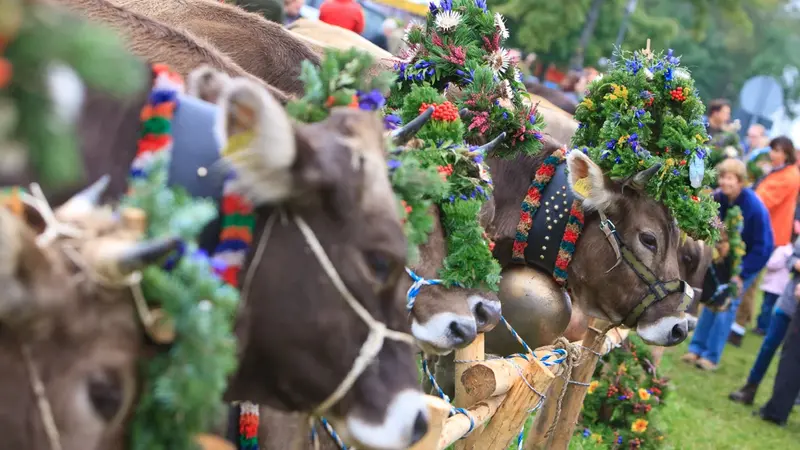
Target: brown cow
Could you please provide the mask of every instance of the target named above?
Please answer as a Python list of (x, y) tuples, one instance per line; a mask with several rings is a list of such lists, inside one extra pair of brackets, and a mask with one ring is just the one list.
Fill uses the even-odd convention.
[[(200, 65), (206, 64), (231, 76), (238, 76), (256, 80), (256, 78), (203, 39), (187, 31), (179, 29), (124, 8), (115, 5), (105, 0), (52, 0), (91, 20), (105, 24), (122, 35), (129, 50), (134, 54), (151, 63), (165, 63), (184, 77)], [(278, 88), (265, 84), (273, 95), (284, 104), (288, 99), (287, 94)]]
[(321, 62), (319, 56), (306, 45), (278, 24), (268, 21), (258, 14), (250, 13), (239, 7), (214, 0), (112, 0), (114, 3), (177, 28), (190, 31), (195, 35), (202, 37), (228, 56), (247, 72), (291, 95), (302, 95), (304, 91), (303, 81), (299, 79), (302, 60), (308, 60), (317, 65)]
[(559, 90), (547, 87), (542, 84), (533, 82), (526, 82), (525, 85), (528, 91), (533, 94), (543, 97), (556, 106), (569, 114), (574, 114), (577, 106), (577, 104), (566, 96)]
[[(224, 135), (246, 131), (254, 136), (245, 154), (250, 163), (236, 168), (244, 187), (259, 206), (256, 235), (267, 249), (256, 260), (248, 259), (247, 266), (252, 266), (252, 285), (242, 294), (248, 298), (240, 312), (236, 329), (241, 351), (239, 369), (231, 379), (227, 399), (247, 400), (289, 411), (312, 411), (331, 395), (350, 370), (370, 331), (365, 322), (344, 300), (351, 294), (371, 317), (393, 330), (408, 330), (401, 280), (404, 276), (406, 245), (387, 175), (382, 121), (373, 113), (349, 109), (336, 109), (326, 121), (311, 125), (292, 125), (280, 105), (258, 83), (237, 78), (221, 94), (220, 128)], [(351, 441), (367, 447), (394, 449), (406, 448), (423, 435), (427, 427), (427, 411), (418, 386), (412, 344), (387, 338), (373, 361), (334, 405), (324, 412)], [(81, 136), (92, 171), (109, 170), (124, 176), (136, 151), (136, 132), (145, 95), (128, 102), (90, 94), (81, 121)], [(85, 433), (80, 449), (91, 449), (90, 442), (99, 441), (106, 429), (93, 425), (67, 431)], [(281, 204), (284, 212), (264, 237), (268, 217), (278, 217), (268, 205)], [(92, 411), (86, 408), (71, 411), (65, 406), (64, 412), (75, 424)], [(323, 269), (336, 271), (345, 284), (336, 287)], [(317, 240), (329, 261), (306, 248)], [(114, 185), (113, 197), (122, 193), (124, 185)], [(70, 360), (80, 364), (83, 360), (70, 355)], [(0, 423), (0, 429), (17, 427)], [(15, 361), (4, 366), (22, 367)], [(133, 346), (135, 340), (119, 338)], [(38, 448), (22, 444), (15, 448)], [(99, 448), (117, 448), (104, 444)]]

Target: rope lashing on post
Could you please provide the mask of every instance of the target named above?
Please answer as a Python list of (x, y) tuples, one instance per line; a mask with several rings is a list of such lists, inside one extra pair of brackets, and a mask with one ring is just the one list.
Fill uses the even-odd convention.
[[(429, 369), (427, 360), (423, 358), (422, 365), (422, 369), (440, 398), (448, 403), (451, 403), (451, 399), (444, 392), (438, 384), (434, 376)], [(469, 420), (470, 426), (466, 434), (461, 439), (467, 437), (473, 430), (475, 426), (474, 418), (470, 415), (466, 409), (453, 407), (451, 405), (450, 416), (461, 414), (465, 415)]]

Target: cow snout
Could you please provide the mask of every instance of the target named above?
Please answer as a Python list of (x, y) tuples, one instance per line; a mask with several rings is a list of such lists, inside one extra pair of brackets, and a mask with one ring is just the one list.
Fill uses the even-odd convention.
[(671, 346), (676, 345), (684, 341), (688, 335), (688, 321), (684, 320), (679, 323), (675, 324), (672, 328), (668, 341), (668, 345)]
[(420, 391), (413, 389), (405, 389), (394, 396), (381, 419), (374, 414), (360, 414), (356, 412), (349, 414), (346, 419), (346, 433), (357, 448), (368, 448), (372, 450), (401, 450), (406, 449), (422, 439), (428, 431), (429, 425), (429, 417), (425, 395)]
[(499, 300), (492, 300), (477, 295), (469, 296), (468, 301), (477, 325), (477, 332), (481, 333), (491, 331), (500, 322), (502, 315), (501, 308), (501, 304)]
[(460, 320), (453, 320), (449, 326), (449, 333), (454, 347), (461, 348), (472, 342), (477, 337), (477, 329), (474, 321)]

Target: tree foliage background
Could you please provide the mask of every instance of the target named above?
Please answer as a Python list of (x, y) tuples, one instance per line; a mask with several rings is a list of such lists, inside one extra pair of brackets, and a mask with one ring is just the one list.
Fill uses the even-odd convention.
[[(676, 55), (682, 55), (682, 65), (691, 70), (702, 98), (707, 101), (719, 97), (725, 97), (735, 101), (745, 79), (758, 74), (772, 75), (781, 81), (784, 68), (788, 66), (800, 67), (800, 52), (794, 51), (800, 42), (800, 2), (793, 0), (640, 0), (630, 19), (622, 48), (629, 50), (643, 48), (648, 37), (656, 49), (673, 48)], [(612, 56), (614, 44), (629, 0), (575, 0), (556, 2), (549, 0), (489, 0), (490, 7), (506, 16), (512, 33), (510, 45), (527, 52), (537, 52), (538, 60), (546, 66), (552, 63), (564, 70), (576, 49), (592, 3), (599, 5), (600, 13), (594, 32), (584, 52), (586, 66), (597, 66), (598, 59)], [(799, 93), (792, 89), (786, 98), (797, 99)]]

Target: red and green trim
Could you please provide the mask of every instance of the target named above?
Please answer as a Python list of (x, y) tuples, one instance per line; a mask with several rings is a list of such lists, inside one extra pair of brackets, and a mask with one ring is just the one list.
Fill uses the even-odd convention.
[(525, 250), (528, 244), (528, 238), (533, 219), (541, 204), (541, 198), (544, 191), (555, 173), (557, 167), (565, 158), (564, 151), (559, 149), (546, 158), (536, 172), (533, 180), (523, 201), (521, 206), (520, 219), (518, 223), (515, 239), (512, 249), (512, 261), (516, 263), (525, 263)]
[(580, 200), (575, 199), (572, 204), (566, 228), (560, 245), (558, 254), (553, 272), (553, 277), (558, 284), (563, 287), (566, 283), (568, 274), (567, 270), (575, 251), (577, 241), (581, 234), (584, 223), (584, 217), (582, 203)]

